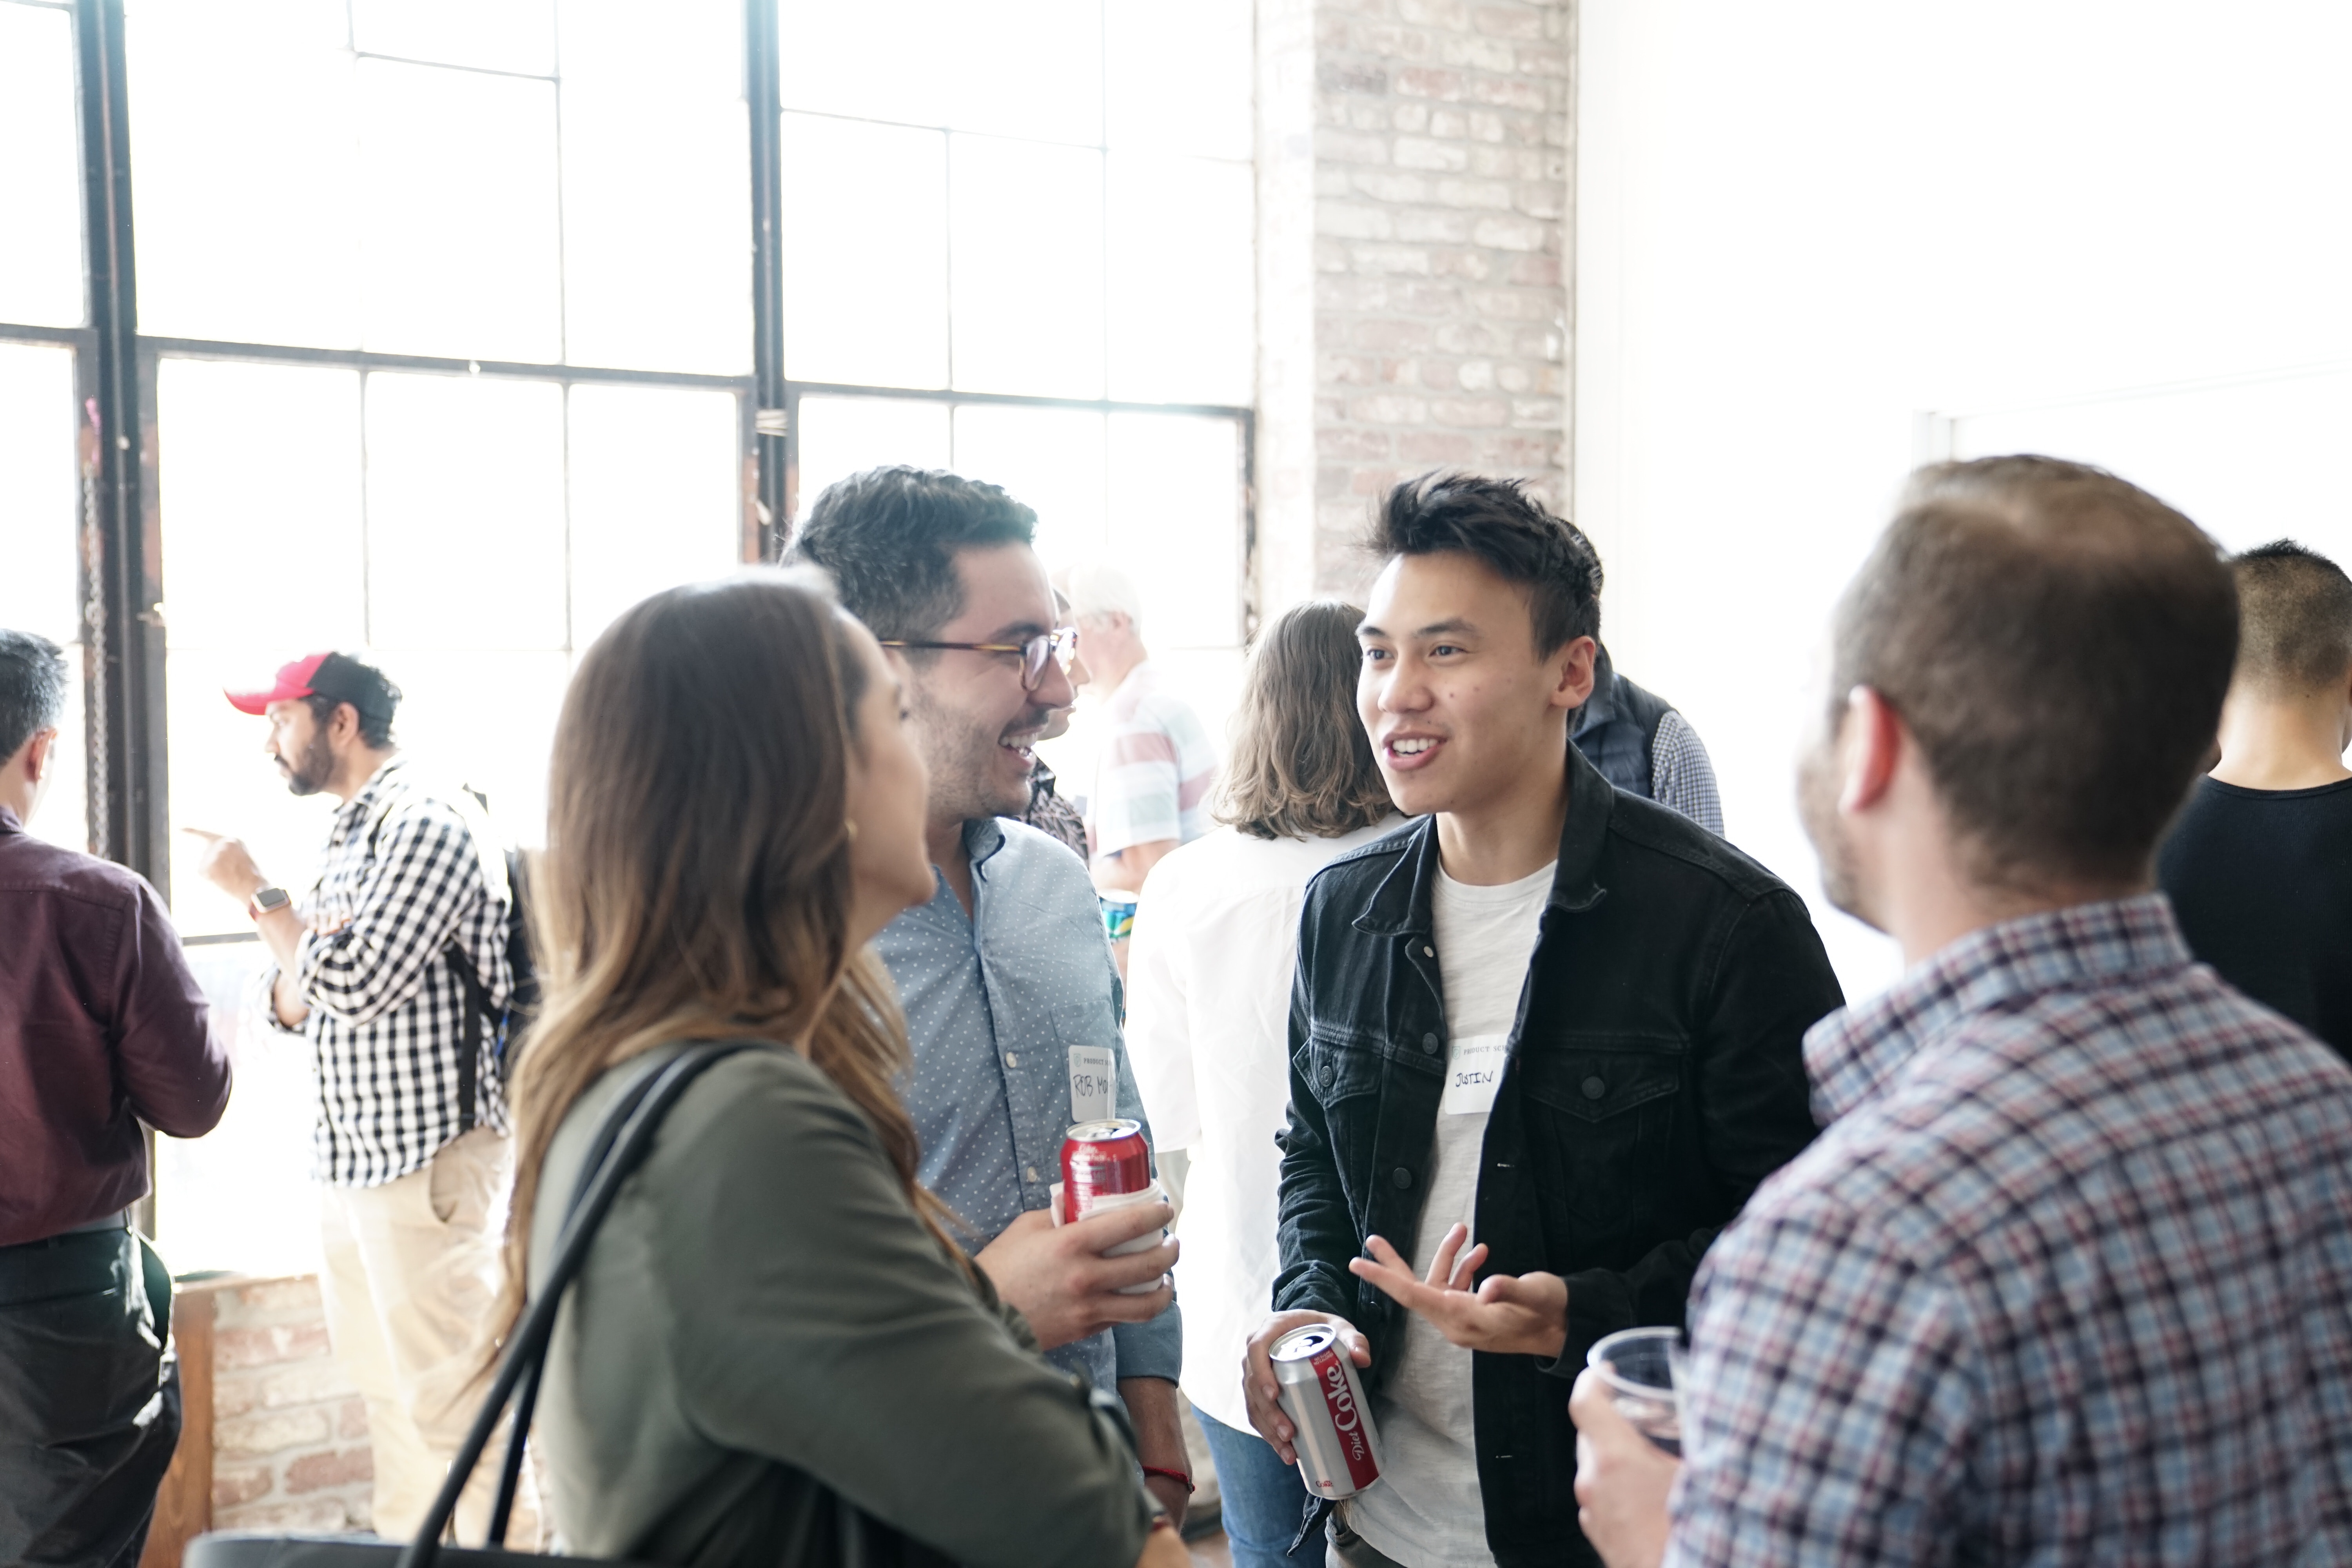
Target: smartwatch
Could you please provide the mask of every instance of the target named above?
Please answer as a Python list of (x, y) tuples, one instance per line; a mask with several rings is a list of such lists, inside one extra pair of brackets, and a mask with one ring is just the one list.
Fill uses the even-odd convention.
[(250, 902), (248, 914), (257, 920), (260, 916), (288, 906), (291, 901), (291, 895), (283, 888), (269, 886), (257, 890)]

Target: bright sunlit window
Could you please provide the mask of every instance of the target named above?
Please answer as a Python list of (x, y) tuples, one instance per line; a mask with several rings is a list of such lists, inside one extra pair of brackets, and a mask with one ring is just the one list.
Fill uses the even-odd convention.
[[(785, 169), (785, 345), (801, 511), (833, 481), (881, 462), (936, 466), (1001, 484), (1040, 513), (1039, 549), (1052, 565), (1100, 557), (1127, 569), (1145, 595), (1145, 636), (1154, 654), (1222, 739), (1243, 641), (1247, 409), (1254, 397), (1252, 6), (1235, 0), (1176, 8), (1126, 0), (1050, 0), (1010, 27), (993, 8), (940, 1), (861, 6), (784, 0), (782, 147)], [(1085, 700), (1073, 734), (1046, 752), (1078, 795), (1091, 769)]]
[[(135, 213), (138, 584), (162, 585), (138, 636), (161, 652), (163, 700), (136, 720), (162, 755), (135, 771), (160, 803), (151, 860), (236, 1056), (239, 1091), (218, 1132), (159, 1151), (157, 1227), (176, 1268), (295, 1272), (314, 1263), (307, 1050), (242, 1011), (261, 952), (246, 912), (199, 878), (197, 827), (243, 836), (274, 880), (307, 886), (336, 802), (293, 799), (262, 752), (266, 729), (221, 697), (309, 650), (339, 647), (377, 661), (404, 690), (396, 739), (422, 765), (484, 794), (501, 834), (526, 846), (543, 837), (547, 755), (562, 693), (582, 651), (631, 602), (771, 550), (792, 519), (752, 504), (754, 430), (784, 429), (800, 507), (833, 479), (882, 462), (947, 466), (1001, 483), (1038, 510), (1049, 562), (1108, 557), (1142, 584), (1152, 651), (1221, 735), (1244, 637), (1255, 351), (1253, 5), (1044, 0), (1018, 15), (956, 0), (779, 4), (782, 424), (755, 411), (751, 122), (740, 0), (621, 7), (600, 0), (122, 0), (131, 207)], [(118, 323), (92, 304), (74, 13), (53, 0), (0, 0), (0, 490), (13, 570), (0, 578), (0, 619), (76, 645), (78, 680), (92, 639), (85, 515), (105, 491), (89, 423), (102, 395), (99, 343)], [(77, 688), (42, 833), (89, 844), (85, 700)], [(1083, 714), (1056, 757), (1080, 796), (1089, 765)]]

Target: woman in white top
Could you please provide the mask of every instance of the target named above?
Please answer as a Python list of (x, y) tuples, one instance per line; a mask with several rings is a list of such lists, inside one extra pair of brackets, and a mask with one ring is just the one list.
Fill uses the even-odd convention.
[(1297, 1475), (1250, 1426), (1238, 1373), (1246, 1339), (1268, 1310), (1276, 1267), (1276, 1145), (1287, 1108), (1286, 1024), (1303, 891), (1311, 876), (1332, 858), (1401, 826), (1356, 711), (1360, 608), (1320, 600), (1292, 608), (1265, 632), (1248, 667), (1218, 811), (1222, 828), (1173, 851), (1154, 868), (1139, 899), (1129, 963), (1128, 1047), (1160, 1147), (1189, 1151), (1177, 1283), (1184, 1307), (1184, 1389), (1211, 1442), (1234, 1568), (1321, 1565), (1326, 1545), (1318, 1533), (1289, 1555), (1307, 1497)]

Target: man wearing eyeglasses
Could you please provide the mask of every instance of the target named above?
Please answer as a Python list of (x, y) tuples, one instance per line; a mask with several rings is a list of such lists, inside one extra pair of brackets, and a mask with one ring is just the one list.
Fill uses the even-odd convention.
[(1104, 1256), (1112, 1246), (1157, 1231), (1173, 1217), (1166, 1204), (1148, 1204), (1056, 1227), (1049, 1210), (1063, 1135), (1071, 1123), (1113, 1116), (1145, 1120), (1120, 1034), (1118, 984), (1087, 871), (1062, 844), (1018, 820), (1031, 805), (1034, 743), (1075, 696), (1064, 663), (1073, 646), (1032, 542), (1036, 514), (996, 487), (941, 472), (885, 467), (848, 478), (819, 495), (793, 542), (793, 558), (827, 569), (845, 605), (904, 660), (916, 740), (929, 771), (929, 846), (937, 878), (934, 898), (895, 919), (876, 942), (898, 989), (915, 1060), (903, 1093), (921, 1140), (920, 1178), (986, 1242), (974, 1257), (999, 1293), (1022, 1311), (1051, 1361), (1123, 1399), (1135, 1430), (1145, 1484), (1180, 1522), (1192, 1488), (1176, 1401), (1182, 1331), (1166, 1275), (1177, 1251), (1171, 1241), (1121, 1258)]

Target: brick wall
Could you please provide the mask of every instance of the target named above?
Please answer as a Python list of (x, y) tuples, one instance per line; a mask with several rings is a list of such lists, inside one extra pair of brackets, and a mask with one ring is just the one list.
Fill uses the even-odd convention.
[(368, 1528), (371, 1517), (372, 1468), (365, 1405), (331, 1357), (321, 1300), (315, 1278), (237, 1282), (214, 1289), (214, 1411), (213, 1527), (221, 1530), (340, 1531)]
[[(1352, 590), (1362, 577), (1350, 548), (1371, 499), (1398, 479), (1439, 465), (1533, 479), (1555, 506), (1567, 498), (1569, 303), (1566, 283), (1572, 89), (1572, 8), (1558, 0), (1261, 0), (1261, 579), (1270, 608), (1305, 593)], [(1311, 199), (1312, 238), (1300, 235), (1292, 203)]]

